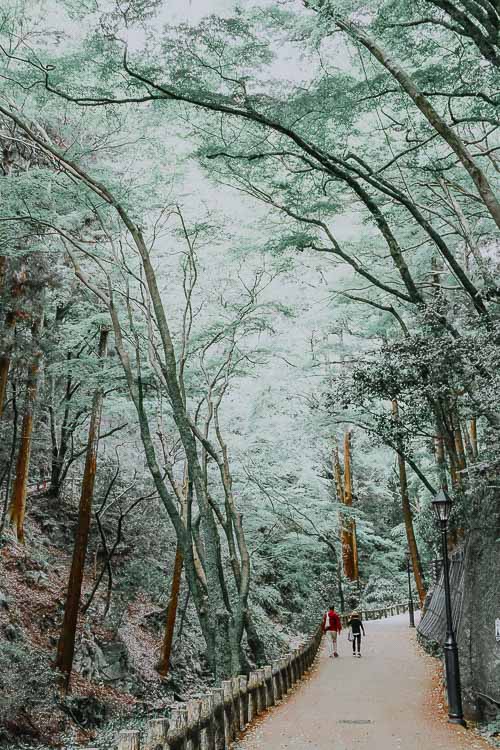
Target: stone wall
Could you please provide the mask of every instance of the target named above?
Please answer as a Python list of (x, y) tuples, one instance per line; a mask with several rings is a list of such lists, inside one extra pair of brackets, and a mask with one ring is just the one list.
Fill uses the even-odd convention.
[(481, 513), (479, 519), (490, 519), (470, 532), (464, 568), (464, 595), (459, 639), (460, 657), (462, 672), (464, 711), (467, 718), (489, 720), (497, 717), (500, 711), (500, 644), (495, 637), (495, 619), (500, 617), (500, 500), (493, 497), (490, 501), (491, 513)]
[[(465, 717), (470, 720), (492, 720), (498, 716), (500, 709), (500, 644), (495, 637), (495, 619), (500, 617), (500, 503), (494, 496), (478, 502), (481, 506), (474, 515), (478, 524), (469, 531), (466, 547), (451, 555), (450, 567), (453, 619), (459, 647), (463, 705)], [(419, 640), (429, 652), (440, 655), (446, 632), (446, 620), (442, 571), (418, 628)]]

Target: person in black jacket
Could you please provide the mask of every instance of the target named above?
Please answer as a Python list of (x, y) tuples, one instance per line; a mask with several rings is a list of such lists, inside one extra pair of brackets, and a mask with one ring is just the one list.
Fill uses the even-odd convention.
[(365, 632), (362, 620), (358, 612), (354, 611), (350, 616), (348, 622), (348, 626), (351, 630), (352, 638), (353, 656), (361, 657), (360, 651), (361, 637), (361, 632), (365, 637)]

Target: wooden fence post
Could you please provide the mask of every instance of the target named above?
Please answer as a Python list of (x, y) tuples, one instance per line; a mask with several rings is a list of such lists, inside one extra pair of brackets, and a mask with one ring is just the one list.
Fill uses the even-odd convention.
[(193, 699), (187, 703), (187, 750), (200, 750), (201, 740), (201, 701)]
[(235, 738), (240, 734), (241, 711), (240, 678), (239, 677), (233, 677), (231, 681), (232, 683), (233, 716), (233, 735)]
[(304, 675), (308, 670), (306, 659), (306, 644), (304, 644), (301, 648), (301, 657), (302, 675)]
[(290, 654), (286, 657), (285, 656), (288, 679), (288, 683), (290, 687), (290, 690), (294, 683), (294, 677), (292, 665), (292, 658)]
[(201, 746), (202, 750), (216, 750), (215, 737), (216, 733), (215, 728), (215, 712), (214, 699), (212, 693), (208, 693), (201, 699), (201, 724), (202, 728), (201, 739)]
[(146, 735), (145, 746), (145, 750), (164, 750), (168, 750), (169, 746), (167, 743), (168, 736), (169, 722), (165, 717), (149, 720)]
[(285, 695), (289, 692), (290, 688), (289, 680), (289, 676), (286, 657), (282, 657), (280, 660), (281, 664), (280, 670), (282, 679), (283, 689), (283, 695)]
[(300, 649), (296, 648), (298, 649), (294, 649), (293, 654), (293, 658), (295, 665), (294, 669), (295, 673), (296, 681), (300, 681), (302, 675), (300, 659)]
[(225, 740), (224, 697), (224, 692), (222, 688), (214, 688), (212, 691), (214, 711), (215, 737), (215, 746), (216, 750), (226, 750)]
[(274, 687), (272, 673), (272, 665), (265, 665), (263, 668), (266, 693), (266, 704), (268, 708), (275, 705), (275, 700)]
[(240, 675), (239, 678), (240, 701), (240, 731), (244, 731), (246, 727), (249, 722), (249, 705), (248, 684), (247, 675)]
[(267, 699), (264, 668), (260, 668), (257, 670), (258, 678), (259, 706), (260, 712), (266, 711), (267, 706)]
[(296, 663), (295, 654), (295, 650), (290, 653), (289, 658), (290, 662), (291, 678), (293, 686), (296, 683), (297, 679)]
[(140, 735), (139, 731), (135, 730), (124, 730), (119, 733), (118, 740), (118, 750), (140, 750)]
[(233, 737), (233, 711), (232, 688), (232, 680), (224, 680), (222, 682), (224, 714), (224, 727), (226, 748), (229, 748)]
[(255, 672), (251, 672), (249, 675), (247, 684), (248, 700), (248, 721), (250, 724), (258, 713), (256, 682), (257, 677)]
[(274, 683), (274, 687), (275, 701), (277, 702), (281, 700), (283, 696), (283, 692), (282, 685), (280, 669), (280, 664), (279, 660), (274, 660), (272, 664), (273, 679)]
[(171, 718), (168, 733), (168, 738), (169, 750), (186, 750), (187, 746), (187, 706), (177, 706), (172, 709)]

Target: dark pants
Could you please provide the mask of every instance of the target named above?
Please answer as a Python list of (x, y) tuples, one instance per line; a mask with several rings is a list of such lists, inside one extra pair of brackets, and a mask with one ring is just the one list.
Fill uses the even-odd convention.
[(360, 653), (361, 635), (361, 633), (356, 633), (358, 634), (353, 634), (353, 639), (352, 643), (353, 653), (355, 652), (357, 647), (357, 652)]

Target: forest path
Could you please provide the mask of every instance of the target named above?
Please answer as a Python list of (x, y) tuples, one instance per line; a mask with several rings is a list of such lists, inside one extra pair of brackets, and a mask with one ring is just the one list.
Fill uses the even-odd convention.
[(423, 653), (416, 642), (415, 630), (409, 631), (407, 614), (364, 624), (367, 636), (362, 642), (362, 658), (353, 658), (345, 630), (339, 639), (339, 658), (328, 658), (325, 641), (321, 650), (319, 664), (294, 690), (284, 702), (259, 718), (235, 746), (239, 750), (471, 750), (491, 747), (474, 733), (459, 726), (448, 724), (440, 693), (433, 680), (435, 661)]

